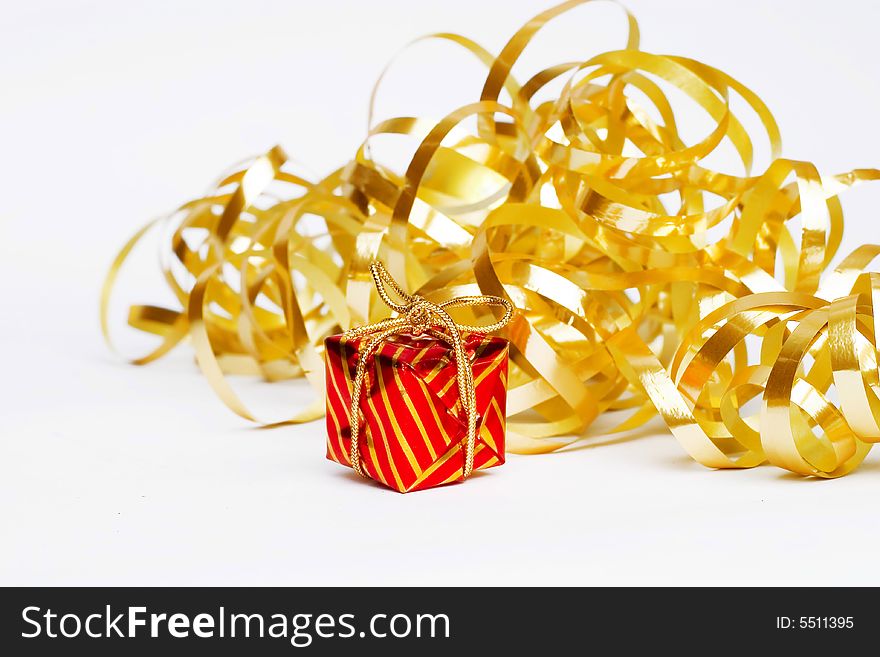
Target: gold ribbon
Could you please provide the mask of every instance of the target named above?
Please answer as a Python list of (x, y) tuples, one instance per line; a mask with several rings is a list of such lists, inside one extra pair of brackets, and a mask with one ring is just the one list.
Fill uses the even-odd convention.
[[(639, 28), (630, 13), (621, 14), (627, 32), (618, 49), (533, 70), (521, 81), (510, 74), (525, 67), (520, 57), (547, 23), (590, 1), (570, 0), (539, 14), (514, 33), (496, 55), (466, 37), (445, 33), (426, 37), (468, 52), (487, 73), (480, 97), (436, 120), (406, 116), (374, 121), (373, 101), (383, 90), (377, 82), (370, 103), (371, 129), (348, 163), (318, 181), (299, 174), (278, 147), (221, 177), (210, 192), (183, 205), (170, 216), (137, 234), (114, 261), (102, 298), (102, 325), (109, 339), (110, 291), (130, 252), (148, 235), (162, 235), (159, 270), (175, 302), (130, 307), (128, 324), (159, 337), (157, 347), (132, 361), (141, 364), (157, 359), (189, 338), (206, 379), (228, 407), (249, 420), (257, 417), (232, 388), (230, 375), (251, 374), (272, 382), (305, 376), (316, 397), (309, 405), (260, 422), (302, 422), (319, 417), (324, 406), (323, 339), (353, 326), (377, 321), (385, 309), (374, 291), (369, 264), (379, 258), (406, 288), (437, 305), (456, 296), (494, 295), (518, 309), (505, 333), (511, 344), (506, 448), (516, 453), (548, 453), (589, 437), (597, 417), (614, 418), (604, 434), (633, 430), (659, 414), (686, 452), (705, 467), (739, 468), (767, 462), (804, 476), (834, 477), (853, 471), (880, 435), (877, 356), (880, 299), (871, 265), (880, 247), (865, 244), (832, 268), (843, 234), (842, 191), (880, 179), (880, 170), (864, 168), (829, 176), (807, 162), (783, 159), (780, 131), (770, 110), (754, 92), (718, 69), (688, 58), (639, 51)], [(415, 141), (414, 156), (403, 171), (379, 159), (377, 141)], [(696, 110), (711, 119), (705, 132), (692, 138), (679, 126)], [(425, 72), (418, 93), (431, 93), (437, 80), (456, 79), (446, 70)], [(380, 78), (383, 86), (394, 78), (393, 68)]]
[[(486, 295), (457, 297), (438, 304), (433, 303), (420, 296), (407, 294), (390, 275), (381, 262), (377, 261), (370, 264), (370, 272), (380, 297), (385, 304), (400, 315), (371, 324), (350, 329), (344, 333), (344, 338), (355, 339), (370, 336), (369, 340), (360, 348), (349, 413), (351, 432), (350, 458), (353, 469), (359, 474), (366, 476), (362, 468), (359, 447), (360, 421), (360, 403), (370, 358), (386, 339), (393, 335), (409, 333), (417, 336), (427, 334), (446, 342), (452, 347), (457, 369), (457, 382), (462, 408), (467, 418), (463, 478), (467, 478), (473, 470), (478, 418), (473, 373), (465, 347), (464, 334), (474, 332), (489, 333), (497, 331), (507, 325), (513, 315), (513, 307), (506, 299)], [(506, 311), (500, 320), (486, 326), (474, 326), (457, 323), (446, 310), (456, 307), (472, 307), (476, 306), (500, 306)], [(399, 303), (391, 299), (389, 289), (403, 301)]]

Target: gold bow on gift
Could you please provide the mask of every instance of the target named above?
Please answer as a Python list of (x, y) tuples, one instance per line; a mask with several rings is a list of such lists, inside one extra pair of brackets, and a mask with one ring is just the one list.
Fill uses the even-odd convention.
[[(367, 365), (370, 358), (381, 343), (390, 336), (405, 333), (417, 335), (429, 334), (452, 345), (457, 366), (457, 380), (462, 407), (467, 414), (467, 426), (465, 460), (463, 478), (467, 478), (473, 470), (477, 425), (476, 396), (472, 369), (465, 348), (464, 333), (474, 332), (489, 333), (503, 328), (512, 318), (513, 306), (508, 300), (495, 296), (461, 296), (436, 305), (420, 296), (407, 294), (387, 271), (381, 262), (372, 262), (370, 269), (376, 288), (383, 302), (397, 313), (397, 317), (388, 318), (372, 324), (350, 329), (343, 334), (347, 338), (358, 338), (368, 335), (373, 336), (360, 351), (352, 393), (350, 412), (351, 439), (350, 458), (353, 469), (363, 476), (359, 448), (360, 418), (360, 400), (363, 393)], [(483, 326), (473, 326), (457, 323), (446, 310), (458, 306), (499, 306), (505, 309), (504, 317), (492, 324)], [(389, 288), (404, 302), (396, 303), (389, 295)]]

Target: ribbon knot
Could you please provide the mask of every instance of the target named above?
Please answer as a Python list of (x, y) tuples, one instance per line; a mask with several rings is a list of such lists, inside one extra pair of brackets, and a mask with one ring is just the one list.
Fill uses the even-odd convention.
[(422, 297), (415, 294), (413, 301), (407, 306), (406, 313), (406, 317), (413, 333), (417, 335), (421, 335), (427, 333), (432, 324), (437, 324), (439, 308)]
[[(350, 456), (352, 468), (362, 476), (366, 476), (362, 469), (359, 448), (360, 418), (360, 400), (363, 393), (368, 361), (386, 338), (398, 334), (430, 335), (446, 342), (452, 346), (457, 368), (457, 380), (462, 408), (467, 415), (467, 433), (464, 439), (465, 451), (463, 478), (467, 478), (473, 470), (477, 425), (475, 386), (470, 361), (465, 349), (464, 334), (472, 332), (490, 333), (499, 330), (509, 322), (513, 313), (513, 305), (502, 297), (483, 295), (457, 297), (439, 304), (431, 302), (421, 296), (407, 294), (387, 271), (381, 262), (375, 261), (369, 267), (377, 290), (384, 303), (399, 315), (372, 324), (350, 329), (343, 334), (347, 338), (371, 337), (360, 351), (352, 393), (350, 412), (351, 439)], [(485, 326), (474, 326), (457, 323), (446, 310), (458, 306), (495, 306), (503, 308), (505, 312), (500, 320)], [(398, 302), (390, 298), (389, 289), (402, 301)]]

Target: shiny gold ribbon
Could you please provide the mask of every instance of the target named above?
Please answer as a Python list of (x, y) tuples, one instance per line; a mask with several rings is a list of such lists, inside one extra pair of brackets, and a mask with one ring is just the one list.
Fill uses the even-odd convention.
[[(687, 57), (642, 52), (636, 20), (624, 11), (622, 48), (540, 68), (518, 81), (510, 72), (523, 68), (522, 55), (546, 24), (591, 1), (570, 0), (539, 14), (516, 31), (496, 55), (466, 37), (443, 33), (426, 37), (469, 53), (487, 73), (479, 98), (437, 119), (405, 116), (376, 120), (373, 103), (395, 71), (384, 72), (370, 97), (370, 132), (348, 162), (318, 181), (299, 174), (278, 147), (222, 176), (210, 191), (136, 234), (113, 263), (102, 297), (102, 326), (109, 341), (111, 290), (130, 253), (149, 235), (161, 236), (159, 269), (173, 302), (129, 307), (128, 324), (159, 337), (156, 347), (132, 362), (148, 364), (188, 339), (208, 381), (229, 409), (253, 421), (257, 416), (233, 390), (231, 375), (257, 375), (270, 382), (306, 377), (315, 400), (268, 422), (303, 422), (319, 417), (324, 406), (323, 338), (379, 319), (385, 307), (377, 299), (369, 264), (380, 258), (403, 287), (439, 306), (448, 299), (486, 294), (505, 299), (518, 309), (505, 333), (510, 342), (507, 450), (520, 453), (550, 452), (591, 436), (599, 417), (612, 419), (602, 433), (628, 432), (659, 415), (688, 455), (709, 468), (742, 468), (767, 462), (803, 476), (836, 477), (854, 470), (880, 435), (877, 354), (880, 299), (872, 266), (880, 247), (865, 244), (833, 267), (844, 233), (841, 193), (853, 186), (880, 180), (878, 169), (858, 169), (835, 175), (822, 174), (812, 163), (782, 158), (782, 137), (771, 111), (755, 93), (722, 71)], [(403, 171), (380, 159), (378, 141), (414, 141), (414, 154)], [(681, 125), (694, 109), (710, 119), (706, 132), (691, 138)], [(426, 71), (418, 93), (430, 93), (437, 81), (455, 76)]]
[[(377, 261), (370, 264), (370, 272), (380, 297), (385, 304), (400, 315), (371, 324), (350, 329), (344, 333), (344, 337), (355, 340), (370, 335), (370, 340), (360, 347), (349, 412), (351, 432), (350, 459), (353, 469), (359, 474), (366, 476), (362, 468), (359, 447), (360, 423), (360, 401), (364, 390), (367, 368), (373, 355), (386, 339), (393, 335), (409, 333), (417, 336), (427, 334), (446, 342), (452, 347), (457, 369), (457, 382), (462, 408), (467, 418), (463, 478), (467, 478), (473, 470), (478, 418), (473, 373), (465, 347), (465, 334), (473, 332), (489, 333), (497, 331), (507, 325), (513, 315), (513, 306), (504, 298), (483, 295), (458, 297), (436, 304), (420, 296), (407, 294), (390, 275), (382, 263)], [(482, 327), (457, 323), (446, 310), (456, 307), (472, 307), (476, 306), (498, 306), (504, 308), (504, 315), (500, 320)], [(389, 290), (399, 297), (401, 303), (396, 302), (389, 296)]]

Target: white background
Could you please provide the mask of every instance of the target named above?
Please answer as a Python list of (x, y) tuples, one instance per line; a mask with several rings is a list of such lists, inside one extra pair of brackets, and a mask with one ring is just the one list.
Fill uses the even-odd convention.
[[(510, 458), (507, 465), (461, 485), (403, 496), (363, 482), (324, 458), (324, 424), (260, 431), (225, 410), (196, 369), (188, 345), (156, 364), (138, 369), (109, 354), (99, 335), (96, 301), (104, 273), (118, 247), (143, 222), (198, 194), (228, 165), (279, 142), (318, 174), (344, 163), (363, 137), (370, 84), (400, 45), (426, 32), (446, 30), (468, 34), (496, 52), (517, 26), (549, 4), (541, 0), (482, 2), (452, 0), (275, 2), (3, 2), (0, 24), (0, 377), (0, 584), (38, 584), (878, 584), (880, 462), (872, 456), (854, 475), (832, 482), (802, 480), (771, 467), (715, 473), (692, 462), (660, 425), (622, 439), (592, 438), (576, 450), (544, 456)], [(873, 2), (730, 2), (630, 0), (643, 30), (643, 49), (700, 58), (738, 77), (765, 98), (781, 124), (787, 156), (811, 160), (830, 173), (880, 163), (877, 4)], [(478, 96), (482, 70), (450, 49), (426, 47), (396, 70), (381, 100), (382, 116), (446, 109)], [(533, 61), (543, 65), (622, 46), (622, 21), (613, 6), (579, 9), (537, 42)], [(875, 189), (863, 188), (847, 194), (848, 246), (880, 239)], [(251, 384), (244, 391), (260, 394), (269, 410), (304, 402), (304, 388)], [(138, 292), (154, 290), (152, 278), (131, 282)]]

